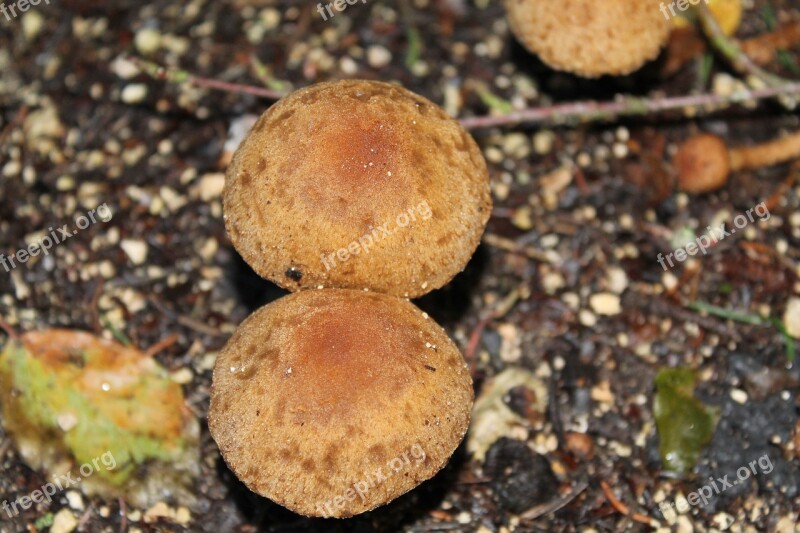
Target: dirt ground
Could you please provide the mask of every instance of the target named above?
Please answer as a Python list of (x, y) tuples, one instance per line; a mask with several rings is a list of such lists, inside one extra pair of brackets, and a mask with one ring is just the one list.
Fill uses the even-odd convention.
[[(385, 507), (343, 522), (300, 517), (250, 492), (226, 467), (206, 425), (213, 358), (239, 323), (251, 312), (285, 292), (254, 274), (232, 247), (225, 232), (220, 196), (230, 131), (245, 115), (263, 113), (271, 101), (250, 94), (195, 86), (178, 75), (162, 81), (139, 70), (129, 55), (205, 78), (283, 91), (320, 81), (353, 77), (397, 82), (439, 104), (459, 118), (575, 100), (610, 100), (621, 93), (653, 97), (726, 91), (736, 80), (723, 58), (703, 52), (670, 75), (664, 75), (665, 56), (623, 79), (584, 80), (549, 69), (513, 40), (500, 2), (451, 0), (362, 1), (325, 22), (313, 2), (258, 0), (133, 1), (51, 0), (9, 21), (0, 15), (0, 252), (10, 255), (30, 242), (36, 232), (67, 223), (105, 202), (114, 212), (111, 221), (89, 225), (44, 257), (0, 274), (0, 316), (20, 332), (63, 326), (127, 338), (143, 350), (177, 333), (177, 340), (155, 357), (182, 385), (189, 405), (201, 424), (201, 467), (194, 506), (168, 500), (151, 509), (137, 509), (120, 500), (64, 494), (11, 518), (0, 512), (0, 531), (110, 531), (483, 531), (767, 531), (796, 532), (800, 507), (800, 370), (787, 359), (787, 338), (767, 321), (733, 320), (714, 309), (790, 321), (789, 300), (800, 297), (800, 184), (791, 163), (738, 172), (716, 193), (694, 196), (676, 191), (670, 160), (677, 144), (699, 130), (720, 135), (731, 146), (755, 144), (798, 129), (798, 114), (773, 101), (693, 118), (677, 113), (583, 125), (512, 126), (472, 131), (489, 163), (495, 207), (483, 242), (466, 270), (447, 286), (415, 302), (448, 330), (472, 365), (478, 401), (497, 389), (502, 400), (474, 414), (498, 441), (472, 435), (438, 476)], [(681, 366), (696, 370), (698, 399), (720, 411), (716, 431), (691, 472), (679, 477), (663, 469), (653, 411), (655, 376), (661, 369)], [(699, 256), (664, 270), (656, 257), (766, 201), (770, 212)], [(0, 499), (14, 500), (46, 483), (46, 473), (25, 466), (7, 434), (0, 432)], [(737, 37), (748, 38), (800, 17), (797, 0), (749, 0)], [(661, 502), (675, 502), (764, 455), (772, 464), (702, 504), (662, 515)], [(788, 78), (800, 78), (800, 47), (781, 52), (766, 69)], [(529, 385), (501, 390), (495, 377), (508, 370)]]

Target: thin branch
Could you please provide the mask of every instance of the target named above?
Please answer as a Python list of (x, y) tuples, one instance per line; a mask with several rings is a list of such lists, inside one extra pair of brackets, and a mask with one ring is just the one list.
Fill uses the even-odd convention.
[(2, 316), (0, 316), (0, 330), (4, 331), (8, 335), (10, 339), (18, 341), (20, 337), (13, 328), (6, 322)]
[(229, 82), (196, 76), (185, 70), (165, 67), (131, 55), (129, 59), (147, 74), (153, 78), (178, 84), (187, 83), (195, 86), (232, 93), (247, 94), (271, 100), (278, 100), (287, 94), (286, 93), (261, 87)]
[[(608, 102), (584, 101), (530, 108), (499, 115), (470, 117), (460, 119), (461, 124), (468, 129), (477, 129), (513, 125), (523, 123), (529, 125), (548, 123), (556, 124), (610, 121), (626, 116), (644, 116), (678, 110), (694, 116), (711, 113), (736, 104), (790, 96), (800, 97), (800, 82), (787, 82), (780, 85), (756, 89), (744, 89), (728, 94), (704, 94), (673, 97), (658, 97), (654, 98), (623, 96)], [(130, 60), (151, 77), (175, 83), (190, 83), (195, 86), (239, 94), (248, 94), (274, 101), (283, 97), (286, 93), (256, 86), (228, 82), (196, 76), (187, 71), (168, 68), (132, 56)]]
[(523, 123), (528, 124), (554, 123), (559, 124), (570, 122), (586, 123), (600, 121), (610, 121), (623, 116), (643, 116), (677, 110), (684, 110), (693, 116), (718, 111), (724, 106), (785, 96), (800, 96), (800, 83), (788, 83), (778, 87), (768, 87), (760, 89), (745, 89), (725, 95), (715, 94), (704, 94), (674, 97), (650, 98), (623, 96), (609, 102), (584, 101), (525, 109), (503, 115), (470, 117), (459, 120), (466, 129), (476, 129), (510, 125)]
[(728, 60), (733, 68), (740, 74), (757, 78), (769, 87), (780, 87), (788, 85), (792, 82), (770, 73), (760, 67), (743, 52), (739, 44), (734, 40), (726, 36), (718, 22), (708, 7), (701, 1), (696, 7), (702, 27), (712, 46)]

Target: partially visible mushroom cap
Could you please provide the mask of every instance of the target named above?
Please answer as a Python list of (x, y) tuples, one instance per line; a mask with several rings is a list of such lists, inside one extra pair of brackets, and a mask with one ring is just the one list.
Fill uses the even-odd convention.
[(409, 302), (386, 295), (349, 290), (329, 289), (298, 292), (276, 301), (255, 312), (240, 326), (218, 356), (214, 373), (208, 426), (230, 468), (250, 489), (298, 513), (310, 516), (349, 517), (392, 501), (439, 471), (464, 437), (469, 421), (473, 397), (471, 376), (462, 355), (440, 326)]
[(719, 189), (727, 183), (731, 169), (731, 164), (729, 150), (724, 141), (715, 135), (701, 134), (690, 138), (680, 145), (673, 161), (674, 166), (677, 172), (679, 189), (687, 193), (698, 194), (709, 192)]
[(373, 81), (339, 81), (319, 84), (293, 92), (265, 112), (236, 151), (227, 173), (224, 200), (226, 226), (234, 246), (256, 272), (290, 290), (319, 287), (369, 289), (405, 297), (417, 297), (443, 285), (464, 268), (478, 244), (491, 210), (488, 170), (481, 152), (472, 137), (437, 105), (401, 87)]
[(512, 31), (522, 44), (550, 67), (589, 78), (605, 75), (623, 75), (635, 71), (648, 61), (657, 57), (669, 34), (670, 23), (655, 3), (639, 0), (513, 0), (504, 0), (505, 6)]

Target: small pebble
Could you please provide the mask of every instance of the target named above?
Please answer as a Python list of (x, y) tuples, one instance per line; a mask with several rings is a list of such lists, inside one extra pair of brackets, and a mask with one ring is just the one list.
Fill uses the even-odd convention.
[(392, 54), (387, 48), (377, 45), (372, 45), (367, 50), (367, 60), (370, 67), (377, 68), (382, 68), (390, 64), (392, 60)]
[(555, 136), (553, 132), (545, 130), (536, 133), (533, 138), (534, 149), (537, 155), (546, 155), (552, 151), (555, 140)]
[(72, 509), (80, 511), (84, 509), (84, 504), (83, 499), (80, 493), (73, 490), (69, 490), (65, 495), (69, 505)]
[(590, 305), (596, 314), (610, 316), (619, 314), (621, 311), (620, 297), (616, 294), (608, 293), (598, 293), (590, 296)]
[(514, 133), (505, 136), (503, 139), (502, 148), (505, 153), (515, 159), (525, 159), (530, 153), (530, 144), (526, 135), (519, 133)]
[(78, 524), (78, 520), (69, 509), (65, 508), (55, 514), (52, 526), (50, 528), (50, 533), (70, 533), (75, 530)]
[(146, 98), (148, 91), (146, 84), (129, 84), (123, 90), (121, 96), (122, 101), (127, 104), (137, 104), (142, 102)]
[(23, 34), (28, 42), (33, 41), (41, 32), (44, 28), (44, 16), (38, 11), (32, 11), (22, 18), (22, 26)]
[(730, 391), (730, 395), (733, 400), (740, 404), (744, 404), (748, 401), (748, 396), (746, 392), (741, 389), (735, 388)]
[(150, 55), (158, 51), (161, 45), (161, 35), (157, 30), (150, 28), (143, 28), (137, 32), (134, 41), (134, 45), (139, 52), (145, 55)]
[(596, 315), (585, 309), (581, 309), (578, 315), (579, 321), (583, 326), (588, 327), (592, 327), (596, 325), (597, 319)]
[(148, 252), (148, 246), (144, 241), (131, 239), (123, 239), (120, 244), (120, 246), (130, 259), (134, 265), (142, 265), (146, 259)]
[(796, 339), (800, 339), (800, 298), (794, 297), (789, 300), (789, 301), (783, 317), (784, 324), (789, 335)]

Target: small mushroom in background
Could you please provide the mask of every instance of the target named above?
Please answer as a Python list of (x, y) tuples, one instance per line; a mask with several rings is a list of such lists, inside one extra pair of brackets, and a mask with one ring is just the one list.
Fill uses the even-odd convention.
[(607, 0), (601, 3), (591, 0), (503, 0), (512, 32), (523, 45), (553, 69), (570, 72), (586, 78), (593, 78), (605, 75), (625, 75), (637, 70), (648, 61), (656, 58), (667, 40), (671, 25), (655, 4), (638, 0)]
[(679, 189), (687, 193), (698, 194), (715, 191), (725, 186), (731, 172), (747, 169), (755, 169), (782, 163), (800, 157), (800, 131), (775, 140), (759, 145), (729, 149), (724, 140), (712, 134), (701, 134), (690, 138), (680, 145), (673, 159), (673, 164), (677, 172)]
[[(704, 0), (710, 11), (719, 24), (725, 35), (730, 36), (734, 35), (739, 28), (742, 20), (743, 12), (742, 0)], [(691, 26), (697, 19), (694, 6), (690, 4), (687, 9), (682, 11), (676, 4), (671, 8), (676, 12), (676, 16), (672, 20), (674, 28), (685, 28)], [(664, 2), (664, 10), (671, 14), (668, 6), (669, 2)]]
[(291, 291), (321, 287), (368, 289), (403, 297), (417, 297), (442, 286), (463, 269), (477, 247), (491, 211), (489, 175), (482, 153), (471, 136), (436, 104), (401, 87), (381, 82), (351, 80), (321, 83), (296, 91), (278, 102), (263, 114), (235, 153), (228, 169), (223, 197), (226, 227), (235, 248), (257, 273)]
[(445, 464), (467, 432), (473, 398), (472, 380), (464, 358), (442, 328), (407, 301), (383, 294), (341, 289), (300, 291), (260, 308), (241, 325), (218, 356), (214, 372), (208, 426), (230, 468), (250, 489), (302, 515), (344, 518), (367, 511), (391, 501), (436, 474)]

